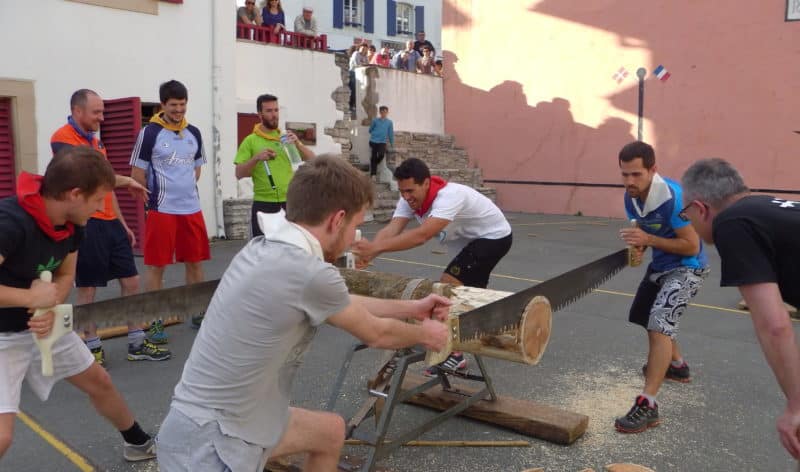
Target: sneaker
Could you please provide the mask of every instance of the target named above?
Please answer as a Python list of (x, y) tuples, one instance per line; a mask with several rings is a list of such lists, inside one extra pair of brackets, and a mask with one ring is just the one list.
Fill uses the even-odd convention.
[(95, 362), (101, 366), (105, 366), (105, 355), (102, 346), (97, 348), (91, 349), (90, 350), (94, 358)]
[(467, 367), (467, 362), (463, 354), (457, 354), (451, 353), (445, 361), (437, 365), (426, 368), (423, 372), (424, 376), (432, 377), (436, 376), (440, 368), (444, 370), (455, 371), (464, 371)]
[(124, 442), (124, 446), (123, 455), (126, 460), (132, 462), (141, 461), (156, 458), (156, 445), (154, 439), (152, 438), (142, 445), (136, 445)]
[(191, 317), (191, 327), (195, 329), (199, 329), (201, 325), (204, 318), (204, 313), (201, 313), (201, 314), (194, 316)]
[[(678, 382), (685, 383), (691, 383), (691, 378), (690, 369), (687, 363), (684, 361), (680, 367), (674, 367), (671, 363), (665, 375), (665, 379)], [(646, 376), (647, 364), (645, 364), (642, 369), (643, 375)]]
[(658, 411), (658, 405), (650, 407), (646, 397), (639, 395), (636, 399), (635, 404), (625, 416), (616, 419), (615, 424), (617, 431), (624, 433), (639, 433), (644, 431), (649, 428), (658, 426), (660, 422)]
[(141, 345), (137, 348), (134, 348), (133, 345), (129, 344), (128, 349), (128, 354), (127, 359), (130, 361), (144, 360), (157, 361), (168, 360), (171, 356), (170, 350), (165, 349), (157, 346), (145, 339)]
[(164, 325), (162, 320), (155, 320), (150, 326), (147, 332), (147, 338), (151, 343), (156, 344), (164, 344), (168, 343), (168, 335), (164, 329)]

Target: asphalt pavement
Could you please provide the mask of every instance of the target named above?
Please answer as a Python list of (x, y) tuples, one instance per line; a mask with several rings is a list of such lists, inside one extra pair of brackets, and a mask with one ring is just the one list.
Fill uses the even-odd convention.
[[(402, 448), (380, 464), (394, 471), (518, 471), (539, 467), (547, 471), (578, 471), (591, 466), (600, 471), (605, 464), (631, 462), (662, 471), (796, 471), (796, 465), (779, 444), (774, 422), (785, 403), (760, 350), (748, 315), (734, 308), (739, 298), (737, 290), (719, 287), (719, 261), (714, 248), (709, 249), (712, 273), (682, 320), (679, 340), (694, 375), (691, 384), (665, 383), (659, 396), (662, 425), (640, 434), (626, 435), (615, 432), (612, 421), (627, 411), (644, 383), (640, 372), (648, 351), (644, 330), (627, 322), (627, 311), (645, 266), (626, 269), (594, 292), (555, 314), (551, 338), (541, 362), (536, 367), (489, 359), (488, 368), (498, 393), (586, 414), (591, 418), (587, 433), (570, 446), (556, 445), (474, 421), (454, 417), (420, 439), (439, 440), (531, 440), (530, 448)], [(78, 471), (83, 470), (156, 471), (155, 462), (128, 464), (122, 458), (122, 440), (114, 428), (97, 415), (83, 394), (65, 382), (58, 384), (47, 402), (41, 403), (25, 385), (21, 407), (27, 421), (17, 420), (14, 443), (0, 463), (1, 471)], [(489, 288), (515, 292), (624, 247), (616, 234), (625, 222), (617, 219), (533, 214), (508, 214), (515, 232), (512, 249), (495, 270)], [(167, 411), (171, 395), (196, 332), (186, 324), (167, 327), (173, 359), (162, 362), (127, 362), (125, 338), (106, 340), (108, 371), (144, 428), (155, 432)], [(333, 327), (322, 326), (297, 376), (293, 390), (295, 406), (323, 409), (344, 355), (355, 339)], [(414, 250), (382, 255), (370, 270), (437, 279), (450, 258), (437, 243), (431, 242)], [(366, 396), (365, 381), (377, 371), (382, 353), (370, 349), (356, 355), (336, 407), (346, 418), (353, 414)], [(213, 259), (205, 265), (207, 279), (219, 277), (243, 241), (216, 241), (212, 249)], [(396, 413), (391, 432), (401, 432), (434, 414), (424, 409), (404, 405)], [(167, 269), (165, 287), (182, 284), (182, 266)], [(116, 296), (119, 288), (112, 286), (98, 292), (101, 299)], [(380, 225), (368, 224), (363, 227), (364, 236), (371, 238)], [(366, 447), (347, 447), (347, 454), (365, 455)]]

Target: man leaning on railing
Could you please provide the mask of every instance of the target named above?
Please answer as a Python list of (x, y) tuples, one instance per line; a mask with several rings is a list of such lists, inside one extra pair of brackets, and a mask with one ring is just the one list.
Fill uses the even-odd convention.
[(313, 8), (309, 6), (303, 6), (302, 14), (297, 16), (294, 23), (294, 31), (305, 36), (305, 38), (297, 38), (302, 43), (297, 46), (306, 47), (313, 47), (318, 29), (316, 19), (312, 17), (313, 13)]

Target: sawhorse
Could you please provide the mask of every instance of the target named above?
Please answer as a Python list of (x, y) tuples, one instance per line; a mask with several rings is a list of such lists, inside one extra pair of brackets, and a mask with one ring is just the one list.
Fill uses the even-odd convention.
[[(408, 391), (402, 391), (401, 386), (409, 366), (424, 360), (426, 353), (422, 348), (409, 348), (396, 351), (378, 375), (370, 384), (368, 392), (370, 396), (347, 424), (346, 438), (360, 439), (372, 447), (361, 469), (365, 472), (372, 471), (377, 461), (384, 458), (409, 441), (413, 440), (479, 401), (487, 398), (492, 401), (497, 398), (482, 359), (478, 356), (474, 356), (481, 375), (473, 375), (438, 369), (436, 377)], [(448, 375), (453, 375), (460, 378), (483, 383), (483, 388), (471, 396), (465, 395), (463, 401), (442, 412), (425, 422), (389, 441), (386, 436), (395, 409), (399, 404), (416, 395), (439, 385), (446, 390), (452, 390)], [(327, 405), (327, 411), (333, 411), (342, 386), (354, 354), (368, 347), (361, 343), (355, 343), (348, 352), (336, 380)], [(362, 431), (358, 429), (364, 419), (374, 414), (377, 418), (377, 424), (373, 431)]]

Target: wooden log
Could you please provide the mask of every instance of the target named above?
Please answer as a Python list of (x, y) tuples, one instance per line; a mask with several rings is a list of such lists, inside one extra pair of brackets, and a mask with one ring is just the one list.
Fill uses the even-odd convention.
[(443, 362), (451, 351), (463, 351), (479, 355), (532, 365), (538, 364), (545, 350), (550, 336), (552, 325), (552, 310), (548, 300), (544, 297), (538, 296), (533, 298), (522, 312), (519, 325), (510, 328), (507, 332), (496, 335), (487, 335), (473, 340), (463, 341), (457, 339), (457, 330), (453, 330), (452, 326), (457, 323), (457, 317), (461, 314), (511, 295), (509, 292), (459, 286), (452, 288), (450, 315), (448, 323), (453, 334), (448, 340), (447, 344), (440, 352), (429, 352), (426, 358), (427, 365), (435, 365)]
[[(348, 287), (349, 292), (353, 294), (380, 298), (395, 299), (420, 299), (432, 293), (433, 282), (426, 279), (418, 279), (385, 273), (361, 270), (339, 269)], [(406, 292), (411, 296), (403, 297)]]
[[(462, 412), (461, 415), (480, 421), (506, 428), (528, 436), (564, 445), (571, 444), (585, 433), (589, 420), (588, 416), (525, 400), (502, 396), (498, 396), (496, 401), (481, 400)], [(433, 388), (412, 397), (406, 402), (442, 411), (464, 401), (464, 395), (474, 395), (478, 389), (460, 384), (451, 377), (455, 392), (444, 391), (440, 388)], [(428, 381), (424, 377), (408, 372), (402, 386), (402, 390), (409, 390)]]
[(627, 463), (618, 463), (614, 464), (610, 464), (603, 467), (606, 472), (655, 472), (653, 469), (643, 466), (637, 464)]
[[(538, 363), (545, 350), (550, 336), (552, 323), (552, 311), (549, 303), (545, 297), (535, 297), (524, 310), (519, 323), (504, 333), (484, 336), (467, 342), (460, 342), (456, 334), (450, 338), (446, 347), (438, 353), (428, 353), (426, 360), (427, 365), (433, 365), (443, 362), (451, 351), (460, 351), (532, 365)], [(455, 320), (460, 314), (509, 296), (512, 292), (435, 283), (425, 279), (418, 279), (385, 273), (344, 269), (340, 269), (350, 292), (354, 294), (393, 299), (420, 299), (431, 293), (438, 293), (451, 299), (450, 317)], [(455, 323), (451, 319), (450, 326)]]

